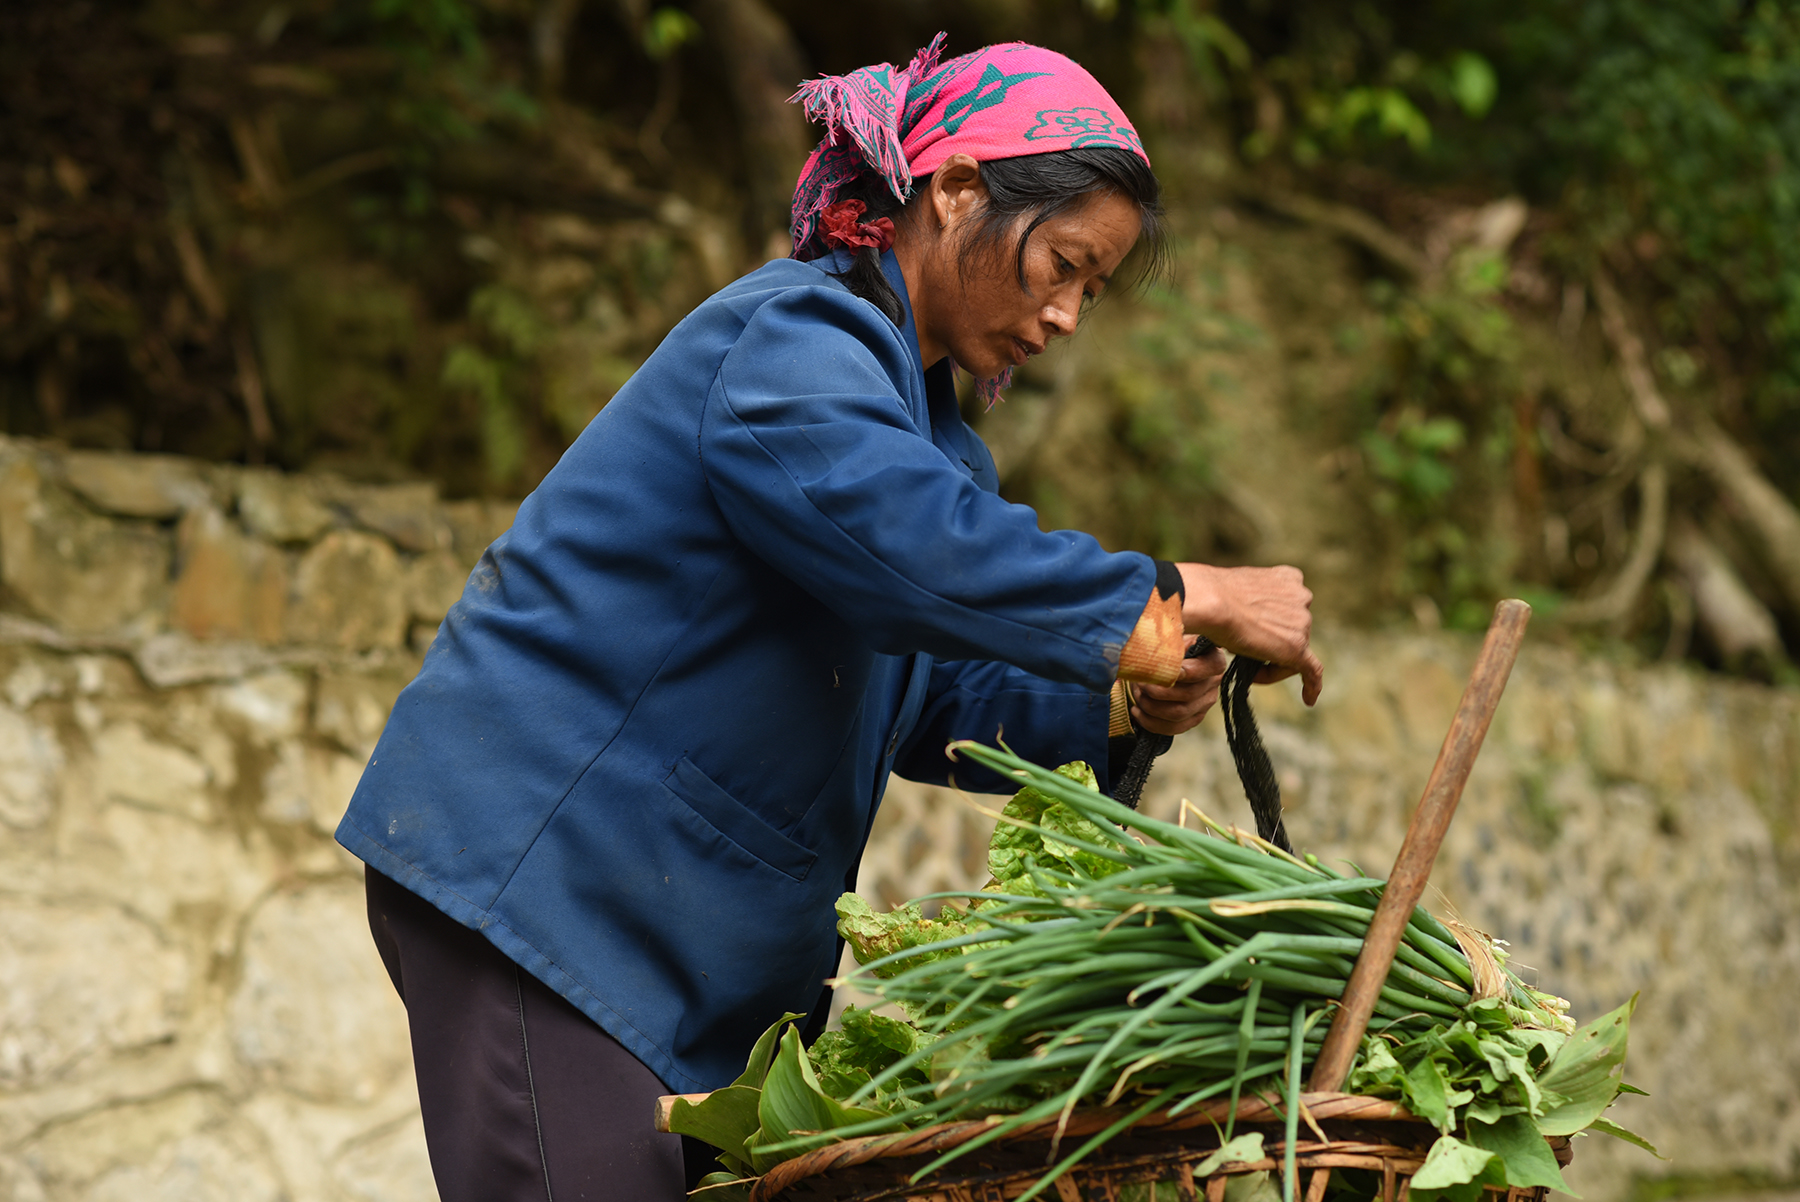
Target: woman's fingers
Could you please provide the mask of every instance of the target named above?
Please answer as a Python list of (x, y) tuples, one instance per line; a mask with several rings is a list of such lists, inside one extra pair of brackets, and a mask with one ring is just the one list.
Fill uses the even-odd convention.
[(1219, 568), (1193, 563), (1179, 564), (1185, 591), (1183, 618), (1188, 632), (1203, 634), (1231, 652), (1264, 661), (1275, 669), (1258, 677), (1266, 682), (1297, 674), (1302, 677), (1304, 702), (1314, 705), (1322, 689), (1323, 666), (1310, 648), (1312, 594), (1299, 570), (1290, 566), (1274, 567)]
[(1132, 688), (1136, 703), (1132, 711), (1133, 720), (1140, 726), (1159, 734), (1172, 735), (1184, 733), (1198, 725), (1217, 701), (1221, 678), (1227, 664), (1225, 655), (1215, 648), (1207, 654), (1183, 661), (1182, 674), (1177, 683), (1171, 686), (1140, 684)]
[(1302, 693), (1304, 702), (1309, 706), (1315, 703), (1322, 689), (1323, 668), (1316, 656), (1308, 649), (1305, 658), (1308, 662), (1297, 668), (1269, 664), (1260, 671), (1255, 679), (1256, 684), (1270, 684), (1298, 675), (1302, 675)]

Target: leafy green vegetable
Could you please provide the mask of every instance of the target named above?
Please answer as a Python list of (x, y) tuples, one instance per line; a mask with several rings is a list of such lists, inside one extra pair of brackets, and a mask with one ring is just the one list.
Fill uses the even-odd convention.
[(749, 1175), (751, 1157), (744, 1145), (757, 1133), (761, 1123), (759, 1110), (761, 1090), (751, 1086), (736, 1085), (714, 1091), (698, 1104), (679, 1097), (671, 1107), (669, 1128), (672, 1132), (697, 1138), (720, 1150), (719, 1162), (740, 1177)]
[[(936, 919), (926, 918), (919, 902), (909, 902), (886, 914), (879, 914), (860, 896), (846, 892), (836, 903), (839, 934), (848, 942), (858, 963), (865, 965), (910, 949), (931, 946), (941, 941), (983, 929), (986, 924), (977, 919), (967, 919), (949, 908)], [(875, 969), (876, 975), (886, 977), (927, 961), (958, 957), (962, 953), (960, 948), (934, 950), (917, 957), (912, 957)]]
[[(710, 1175), (705, 1183), (714, 1186), (753, 1175), (752, 1159), (747, 1147), (761, 1127), (761, 1088), (770, 1069), (782, 1029), (803, 1015), (789, 1011), (770, 1026), (753, 1045), (744, 1073), (729, 1087), (714, 1091), (697, 1104), (678, 1097), (671, 1106), (668, 1129), (673, 1133), (692, 1136), (720, 1150), (719, 1160), (726, 1172)], [(705, 1196), (730, 1201), (736, 1197), (732, 1194), (714, 1191)]]
[[(878, 1075), (928, 1041), (928, 1037), (915, 1026), (850, 1005), (840, 1016), (841, 1029), (822, 1033), (809, 1051), (809, 1058), (824, 1091), (834, 1098), (848, 1098), (867, 1085)], [(906, 1087), (926, 1084), (929, 1078), (924, 1070), (915, 1068), (897, 1075), (892, 1088), (876, 1091), (872, 1107), (888, 1111), (908, 1108), (917, 1104), (900, 1091)]]
[[(762, 1085), (759, 1102), (760, 1129), (746, 1143), (754, 1170), (761, 1173), (796, 1154), (792, 1150), (773, 1155), (763, 1150), (764, 1146), (792, 1140), (796, 1136), (817, 1134), (887, 1116), (880, 1111), (844, 1105), (824, 1092), (803, 1049), (798, 1031), (790, 1027), (782, 1034), (778, 1050)], [(823, 1134), (811, 1146), (829, 1142), (831, 1137)]]
[(1538, 1081), (1541, 1088), (1563, 1099), (1540, 1118), (1539, 1127), (1545, 1135), (1570, 1135), (1587, 1127), (1598, 1119), (1619, 1093), (1626, 1050), (1629, 1020), (1637, 1002), (1636, 995), (1616, 1010), (1577, 1030), (1562, 1046)]
[(1263, 1146), (1264, 1138), (1261, 1133), (1251, 1133), (1228, 1140), (1217, 1150), (1197, 1165), (1194, 1170), (1195, 1177), (1205, 1177), (1224, 1165), (1235, 1163), (1250, 1163), (1263, 1159), (1265, 1154)]
[(755, 1183), (756, 1177), (739, 1177), (730, 1172), (716, 1172), (705, 1176), (688, 1196), (701, 1202), (750, 1202), (751, 1190)]
[(798, 1012), (786, 1012), (761, 1035), (753, 1046), (744, 1071), (732, 1084), (738, 1086), (751, 1086), (760, 1088), (773, 1060), (777, 1040), (784, 1026), (804, 1016)]
[(1598, 1118), (1586, 1130), (1604, 1133), (1636, 1146), (1661, 1159), (1667, 1159), (1661, 1155), (1654, 1145), (1642, 1137), (1619, 1126), (1604, 1118)]
[(1568, 1192), (1553, 1153), (1530, 1116), (1520, 1113), (1501, 1115), (1494, 1123), (1470, 1122), (1467, 1129), (1468, 1142), (1495, 1154), (1502, 1162), (1506, 1184), (1519, 1187), (1545, 1186)]
[[(1030, 786), (1019, 791), (1006, 805), (990, 842), (988, 865), (992, 878), (987, 891), (1041, 896), (1042, 892), (1030, 875), (1034, 867), (1046, 868), (1094, 880), (1118, 872), (1124, 866), (1081, 850), (1079, 843), (1107, 845), (1117, 842), (1118, 832), (1109, 833), (1075, 809)], [(1098, 794), (1097, 780), (1090, 765), (1077, 760), (1054, 771)]]
[(1484, 1189), (1489, 1186), (1504, 1187), (1505, 1171), (1500, 1158), (1492, 1152), (1446, 1135), (1439, 1138), (1430, 1149), (1425, 1162), (1411, 1182), (1411, 1198), (1423, 1202), (1481, 1202)]

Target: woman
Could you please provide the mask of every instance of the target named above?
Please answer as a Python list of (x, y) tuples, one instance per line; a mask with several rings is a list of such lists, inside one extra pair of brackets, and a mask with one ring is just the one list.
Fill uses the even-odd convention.
[(948, 739), (1005, 735), (1015, 750), (1047, 762), (1086, 758), (1106, 776), (1109, 735), (1191, 729), (1215, 700), (1222, 656), (1182, 662), (1188, 633), (1271, 662), (1270, 679), (1300, 671), (1311, 703), (1321, 671), (1308, 646), (1310, 596), (1293, 568), (1224, 570), (1106, 552), (1085, 534), (1040, 531), (1032, 511), (1000, 500), (991, 457), (958, 417), (952, 362), (994, 396), (1015, 365), (1067, 334), (1140, 239), (1157, 239), (1157, 181), (1123, 112), (1087, 73), (1062, 55), (1013, 43), (938, 64), (939, 37), (902, 72), (884, 64), (801, 89), (830, 132), (803, 172), (795, 203), (795, 253), (730, 285), (683, 321), (575, 443), (479, 563), (384, 732), (337, 836), (366, 863), (372, 931), (408, 1011), (428, 1144), (443, 1199), (675, 1198), (707, 1157), (684, 1167), (681, 1142), (648, 1130), (656, 1095), (719, 1088), (738, 1074), (754, 1036), (787, 1009), (823, 1020), (838, 953), (832, 902), (850, 886), (888, 774), (1002, 791), (1006, 784), (945, 760)]

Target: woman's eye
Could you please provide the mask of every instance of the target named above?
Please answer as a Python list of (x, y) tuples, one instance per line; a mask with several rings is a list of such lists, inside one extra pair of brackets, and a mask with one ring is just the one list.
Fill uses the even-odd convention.
[(1059, 255), (1055, 257), (1057, 270), (1060, 275), (1071, 275), (1074, 271), (1074, 265), (1064, 257)]

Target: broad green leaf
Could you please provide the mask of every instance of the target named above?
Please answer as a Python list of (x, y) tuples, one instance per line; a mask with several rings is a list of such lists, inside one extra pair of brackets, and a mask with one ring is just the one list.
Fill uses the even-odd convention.
[(749, 1086), (735, 1085), (714, 1091), (699, 1103), (690, 1103), (684, 1098), (677, 1098), (670, 1111), (669, 1128), (671, 1132), (699, 1139), (740, 1162), (749, 1162), (744, 1143), (758, 1130), (761, 1123), (759, 1114), (760, 1090)]
[(1225, 1202), (1281, 1202), (1282, 1194), (1275, 1174), (1265, 1171), (1234, 1175), (1228, 1178), (1224, 1194)]
[(687, 1195), (691, 1199), (696, 1199), (700, 1202), (749, 1202), (755, 1177), (739, 1177), (727, 1172), (711, 1173), (701, 1179), (695, 1190)]
[(1204, 1178), (1227, 1163), (1248, 1163), (1263, 1159), (1265, 1154), (1263, 1146), (1264, 1137), (1260, 1132), (1238, 1136), (1222, 1144), (1220, 1148), (1202, 1161), (1193, 1170), (1196, 1177)]
[(1444, 1135), (1434, 1142), (1423, 1165), (1412, 1181), (1410, 1197), (1418, 1202), (1480, 1202), (1485, 1186), (1504, 1186), (1504, 1167), (1492, 1152), (1465, 1143), (1452, 1136)]
[(1465, 1121), (1475, 1123), (1492, 1123), (1498, 1121), (1503, 1112), (1503, 1103), (1490, 1096), (1477, 1096), (1469, 1105), (1465, 1115)]
[(1603, 1118), (1595, 1119), (1587, 1129), (1607, 1134), (1641, 1148), (1662, 1159), (1666, 1160), (1654, 1146), (1644, 1138)]
[(1566, 1100), (1539, 1118), (1539, 1128), (1545, 1135), (1570, 1135), (1587, 1127), (1605, 1111), (1619, 1091), (1626, 1053), (1629, 1020), (1637, 1000), (1636, 996), (1612, 1012), (1575, 1031), (1536, 1080), (1543, 1090), (1561, 1095)]
[(1401, 1090), (1404, 1071), (1386, 1041), (1375, 1037), (1365, 1037), (1362, 1048), (1362, 1057), (1350, 1076), (1347, 1088), (1356, 1093), (1364, 1093), (1376, 1087), (1386, 1087), (1392, 1090)]
[(787, 1012), (767, 1029), (757, 1040), (749, 1056), (745, 1071), (732, 1084), (738, 1086), (760, 1087), (772, 1061), (777, 1039), (783, 1026), (803, 1016), (797, 1012)]
[(1453, 1119), (1448, 1100), (1449, 1088), (1442, 1065), (1434, 1058), (1426, 1056), (1405, 1077), (1405, 1098), (1408, 1109), (1430, 1122), (1444, 1134), (1451, 1129)]
[(1531, 1027), (1520, 1027), (1501, 1034), (1497, 1037), (1509, 1041), (1526, 1051), (1530, 1060), (1539, 1065), (1546, 1063), (1566, 1043), (1567, 1035), (1561, 1032)]
[[(803, 1147), (772, 1153), (761, 1149), (805, 1133), (825, 1133), (840, 1127), (886, 1117), (882, 1112), (845, 1106), (823, 1092), (802, 1047), (798, 1032), (791, 1028), (784, 1033), (760, 1094), (759, 1105), (760, 1129), (747, 1145), (753, 1167), (760, 1173), (807, 1150)], [(821, 1138), (813, 1146), (827, 1142)]]
[(1479, 1045), (1483, 1058), (1497, 1080), (1504, 1082), (1512, 1079), (1516, 1076), (1530, 1076), (1530, 1064), (1525, 1054), (1503, 1042), (1491, 1039), (1481, 1039)]
[(1568, 1193), (1552, 1151), (1533, 1121), (1526, 1115), (1510, 1113), (1490, 1125), (1472, 1121), (1467, 1128), (1467, 1139), (1470, 1144), (1495, 1153), (1503, 1161), (1506, 1184), (1519, 1187), (1545, 1186)]
[(1474, 1001), (1464, 1008), (1464, 1015), (1479, 1028), (1491, 1034), (1502, 1034), (1510, 1032), (1513, 1027), (1512, 1019), (1507, 1015), (1505, 1005), (1499, 998), (1483, 998)]

